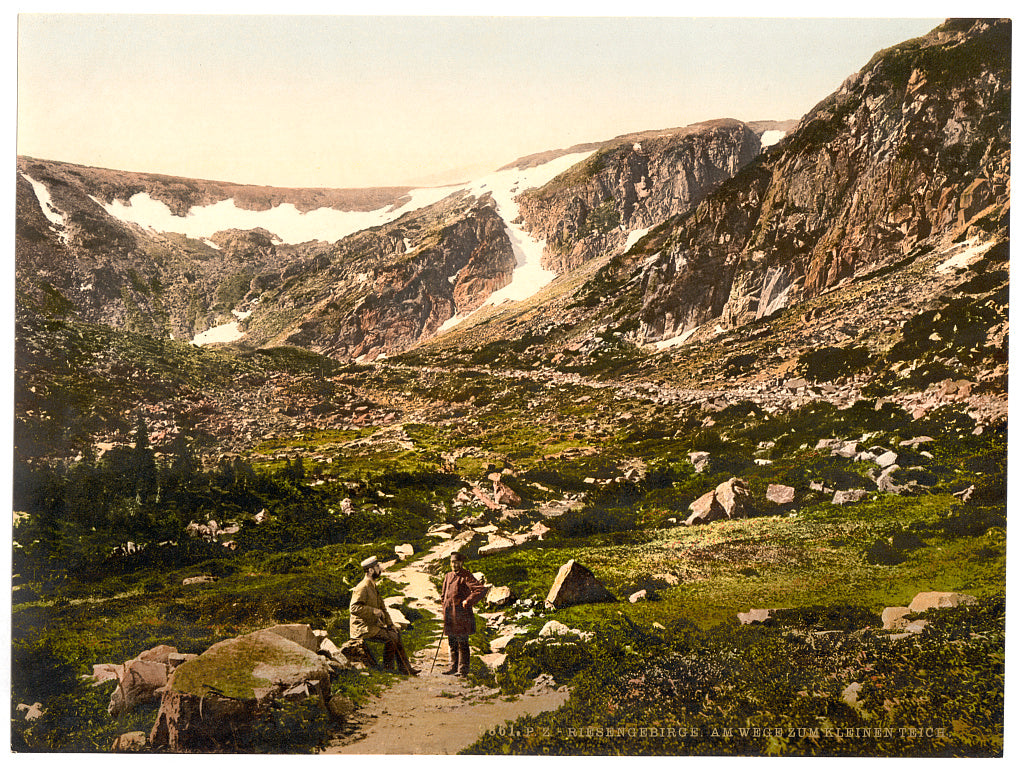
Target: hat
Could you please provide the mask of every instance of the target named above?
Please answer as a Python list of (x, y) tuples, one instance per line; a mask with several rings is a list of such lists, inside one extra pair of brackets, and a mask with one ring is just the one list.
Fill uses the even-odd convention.
[(364, 570), (370, 567), (378, 564), (378, 560), (376, 556), (372, 556), (365, 559), (361, 562), (361, 566)]

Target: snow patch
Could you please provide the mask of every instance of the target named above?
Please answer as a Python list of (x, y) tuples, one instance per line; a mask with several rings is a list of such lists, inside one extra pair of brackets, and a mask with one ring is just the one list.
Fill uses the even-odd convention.
[[(532, 296), (557, 277), (557, 273), (543, 268), (540, 263), (546, 240), (535, 238), (526, 232), (522, 224), (515, 223), (519, 216), (519, 208), (514, 198), (522, 190), (543, 186), (557, 176), (591, 155), (591, 151), (562, 156), (537, 167), (525, 169), (514, 168), (497, 171), (473, 183), (472, 188), (475, 194), (481, 196), (490, 193), (495, 203), (495, 209), (505, 222), (506, 233), (511, 243), (516, 262), (511, 281), (507, 286), (492, 293), (480, 307), (500, 304), (506, 301), (522, 301)], [(443, 334), (476, 312), (479, 308), (469, 313), (456, 315), (444, 322), (438, 330), (438, 335)]]
[(628, 235), (623, 249), (624, 253), (629, 251), (638, 241), (648, 234), (651, 228), (647, 226), (647, 228), (632, 230)]
[(197, 335), (191, 340), (191, 344), (197, 346), (201, 346), (209, 344), (233, 342), (242, 338), (244, 334), (239, 328), (238, 322), (231, 322), (229, 323), (213, 327)]
[(44, 215), (51, 224), (58, 226), (62, 230), (59, 234), (60, 240), (64, 243), (68, 242), (67, 234), (63, 232), (66, 222), (64, 214), (58, 209), (54, 205), (48, 189), (44, 184), (34, 179), (26, 174), (22, 173), (22, 175), (31, 185)]
[(784, 138), (786, 134), (784, 131), (776, 130), (770, 130), (764, 132), (761, 136), (761, 145), (762, 149), (775, 145)]
[(957, 244), (954, 248), (961, 245), (967, 247), (936, 266), (935, 271), (941, 273), (948, 273), (960, 269), (965, 269), (979, 259), (994, 245), (994, 241), (989, 241), (978, 243), (974, 238), (964, 244)]
[(233, 199), (226, 199), (210, 205), (192, 207), (184, 217), (176, 215), (163, 202), (152, 199), (146, 191), (133, 195), (127, 204), (117, 199), (109, 204), (91, 196), (93, 200), (112, 216), (122, 221), (158, 232), (174, 232), (205, 241), (216, 232), (228, 229), (250, 230), (261, 227), (274, 234), (276, 242), (301, 243), (316, 240), (334, 242), (355, 232), (391, 222), (410, 211), (430, 205), (459, 190), (461, 185), (441, 188), (426, 188), (409, 191), (410, 200), (400, 207), (387, 206), (370, 212), (342, 211), (330, 208), (319, 208), (303, 213), (290, 203), (284, 203), (265, 211), (254, 211), (237, 207)]
[(697, 326), (674, 337), (660, 341), (655, 344), (656, 349), (663, 350), (680, 345), (687, 341), (697, 330)]

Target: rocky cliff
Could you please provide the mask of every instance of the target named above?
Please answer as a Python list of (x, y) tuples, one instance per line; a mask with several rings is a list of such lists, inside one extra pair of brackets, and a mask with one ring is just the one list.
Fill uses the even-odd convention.
[(492, 199), (456, 194), (442, 202), (409, 215), (391, 225), (362, 231), (338, 242), (324, 258), (326, 262), (261, 295), (259, 313), (248, 327), (248, 344), (286, 344), (305, 347), (346, 360), (373, 357), (402, 351), (435, 332), (450, 317), (476, 309), (490, 294), (508, 284), (516, 264), (503, 219), (495, 212)]
[(923, 37), (883, 51), (804, 117), (789, 137), (750, 164), (688, 214), (667, 221), (610, 271), (626, 274), (642, 262), (640, 339), (655, 340), (676, 336), (715, 318), (724, 326), (736, 326), (820, 294), (841, 283), (932, 248), (937, 242), (968, 238), (1007, 216), (1009, 203), (1010, 25), (1008, 21), (950, 21)]
[(559, 273), (572, 270), (595, 256), (622, 245), (631, 231), (648, 228), (693, 207), (697, 202), (748, 163), (761, 151), (761, 137), (745, 124), (734, 120), (717, 120), (676, 129), (627, 135), (598, 148), (586, 161), (560, 175), (543, 187), (522, 193), (518, 199), (523, 220), (530, 231), (546, 238), (546, 265)]

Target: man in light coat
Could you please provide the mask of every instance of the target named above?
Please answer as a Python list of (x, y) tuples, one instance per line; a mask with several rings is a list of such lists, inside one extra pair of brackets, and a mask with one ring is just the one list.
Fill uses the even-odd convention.
[(443, 674), (464, 676), (468, 674), (470, 659), (469, 636), (475, 632), (475, 620), (472, 608), (487, 592), (487, 588), (464, 567), (465, 557), (460, 552), (451, 554), (450, 561), (452, 571), (446, 574), (441, 590), (444, 625), (443, 633), (448, 637), (451, 665)]
[(392, 622), (386, 606), (380, 596), (376, 584), (383, 570), (376, 557), (371, 557), (360, 563), (364, 570), (364, 578), (352, 591), (350, 603), (350, 638), (362, 640), (375, 639), (384, 640), (383, 668), (388, 669), (395, 663), (400, 672), (415, 676), (418, 672), (410, 664), (399, 633)]

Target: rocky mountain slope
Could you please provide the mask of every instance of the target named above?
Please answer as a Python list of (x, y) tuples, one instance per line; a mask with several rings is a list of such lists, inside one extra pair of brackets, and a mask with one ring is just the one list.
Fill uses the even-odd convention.
[[(28, 158), (18, 160), (18, 287), (22, 305), (154, 335), (191, 339), (211, 328), (249, 321), (214, 339), (244, 339), (248, 348), (282, 341), (349, 359), (399, 352), (435, 334), (445, 322), (466, 315), (511, 282), (513, 270), (537, 262), (523, 251), (543, 248), (547, 237), (555, 240), (540, 266), (559, 273), (625, 242), (627, 232), (691, 207), (699, 197), (747, 163), (759, 149), (758, 133), (737, 121), (719, 121), (685, 128), (642, 134), (531, 156), (470, 184), (437, 189), (285, 190), (90, 168)], [(526, 189), (543, 187), (540, 198), (521, 195)], [(759, 123), (760, 134), (786, 124)], [(577, 246), (570, 244), (592, 231), (594, 236)], [(588, 157), (587, 165), (559, 173)], [(566, 259), (551, 256), (569, 250)]]
[(801, 120), (791, 135), (690, 212), (664, 224), (614, 269), (623, 280), (642, 264), (638, 290), (641, 297), (639, 339), (653, 341), (676, 336), (713, 319), (725, 326), (737, 326), (822, 293), (850, 279), (928, 250), (923, 244), (985, 237), (1006, 218), (1009, 205), (1009, 24), (1004, 22), (949, 22), (928, 35), (882, 52)]

